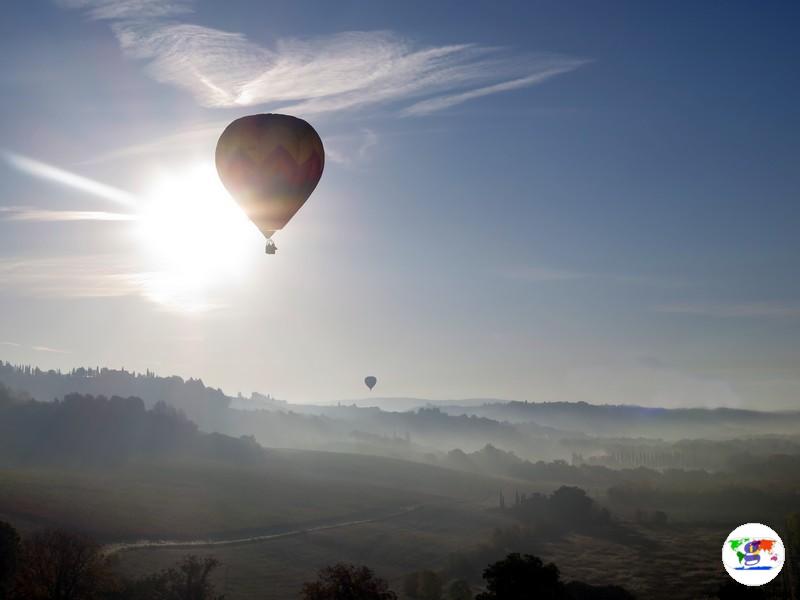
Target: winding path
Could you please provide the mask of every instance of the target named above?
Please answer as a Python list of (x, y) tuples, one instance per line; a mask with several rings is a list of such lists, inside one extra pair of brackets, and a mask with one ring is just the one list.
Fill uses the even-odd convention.
[(234, 545), (258, 542), (297, 536), (313, 532), (347, 527), (387, 520), (408, 514), (423, 507), (425, 505), (414, 505), (390, 514), (366, 519), (337, 522), (286, 531), (278, 533), (214, 540), (205, 539), (187, 540), (182, 541), (176, 540), (142, 540), (134, 542), (109, 544), (104, 547), (104, 552), (109, 555), (129, 550), (157, 548), (159, 549), (208, 547)]

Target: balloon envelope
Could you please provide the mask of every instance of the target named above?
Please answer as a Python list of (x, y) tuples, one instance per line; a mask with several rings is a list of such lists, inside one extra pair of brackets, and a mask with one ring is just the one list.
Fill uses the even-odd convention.
[(324, 168), (324, 149), (320, 137), (311, 125), (299, 118), (278, 114), (258, 114), (237, 119), (227, 126), (218, 140), (215, 156), (216, 167), (222, 183), (264, 235), (268, 238), (277, 230), (282, 229), (306, 201), (319, 182)]
[(373, 389), (377, 382), (377, 378), (374, 376), (367, 376), (364, 381), (368, 388), (371, 390)]

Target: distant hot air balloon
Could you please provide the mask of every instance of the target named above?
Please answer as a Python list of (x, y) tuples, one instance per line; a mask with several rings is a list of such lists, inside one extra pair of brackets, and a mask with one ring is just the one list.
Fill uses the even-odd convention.
[(274, 254), (276, 248), (271, 238), (275, 231), (282, 229), (306, 201), (319, 182), (324, 168), (324, 149), (321, 139), (312, 126), (302, 119), (282, 114), (259, 114), (239, 118), (228, 125), (219, 138), (215, 155), (216, 167), (222, 182), (247, 215), (267, 238), (267, 254)]
[(364, 380), (365, 383), (367, 387), (371, 390), (373, 389), (377, 382), (377, 378), (374, 376), (367, 376)]

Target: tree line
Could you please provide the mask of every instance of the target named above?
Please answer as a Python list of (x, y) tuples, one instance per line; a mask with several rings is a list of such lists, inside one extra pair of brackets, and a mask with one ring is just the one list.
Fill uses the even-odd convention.
[(173, 566), (139, 579), (127, 579), (117, 574), (115, 557), (107, 555), (97, 542), (86, 536), (59, 530), (43, 530), (23, 539), (9, 523), (0, 522), (0, 600), (222, 600), (223, 596), (217, 594), (211, 575), (220, 563), (212, 557), (202, 559), (190, 554)]
[(71, 394), (52, 402), (41, 402), (13, 394), (0, 383), (0, 464), (13, 465), (114, 465), (141, 458), (188, 457), (244, 463), (253, 463), (263, 459), (263, 449), (251, 438), (236, 438), (216, 433), (200, 433), (196, 424), (175, 408), (160, 401), (149, 409), (139, 397), (111, 397)]
[[(187, 555), (175, 565), (144, 577), (130, 579), (117, 574), (115, 556), (106, 554), (97, 542), (86, 536), (59, 530), (43, 530), (23, 539), (10, 524), (0, 521), (0, 600), (225, 600), (214, 582), (214, 574), (221, 564), (216, 558)], [(631, 600), (633, 596), (621, 588), (613, 586), (598, 587), (576, 582), (564, 583), (556, 566), (529, 555), (512, 554), (483, 570), (484, 583), (473, 596), (473, 586), (463, 580), (453, 580), (447, 587), (439, 574), (429, 571), (410, 574), (404, 582), (404, 597), (414, 600), (518, 600), (542, 597), (557, 600)], [(398, 594), (367, 566), (338, 563), (321, 569), (314, 580), (304, 583), (298, 593), (299, 600), (397, 600)]]
[[(185, 556), (173, 566), (140, 578), (126, 578), (118, 574), (116, 558), (104, 552), (102, 547), (89, 537), (60, 530), (44, 530), (24, 538), (8, 523), (0, 522), (0, 600), (224, 600), (215, 583), (215, 573), (222, 564), (213, 557)], [(314, 579), (303, 584), (298, 591), (298, 600), (397, 600), (402, 597), (411, 600), (528, 600), (541, 598), (548, 600), (634, 600), (634, 595), (620, 586), (597, 586), (578, 581), (564, 582), (557, 566), (531, 554), (511, 553), (483, 567), (481, 582), (471, 583), (463, 579), (448, 579), (441, 573), (427, 570), (411, 573), (403, 579), (402, 595), (391, 589), (389, 583), (366, 566), (338, 563), (322, 568)], [(730, 581), (720, 587), (714, 597), (720, 600), (761, 600), (769, 597), (767, 589), (749, 588)]]

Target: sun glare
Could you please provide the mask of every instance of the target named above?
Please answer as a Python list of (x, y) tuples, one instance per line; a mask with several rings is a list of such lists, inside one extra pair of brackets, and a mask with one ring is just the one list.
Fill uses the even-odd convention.
[(138, 220), (138, 235), (143, 245), (143, 251), (152, 270), (142, 283), (148, 297), (160, 304), (188, 312), (197, 312), (214, 306), (220, 293), (230, 286), (241, 282), (254, 256), (260, 257), (263, 238), (221, 184), (212, 165), (199, 165), (192, 168), (160, 177), (147, 199)]

